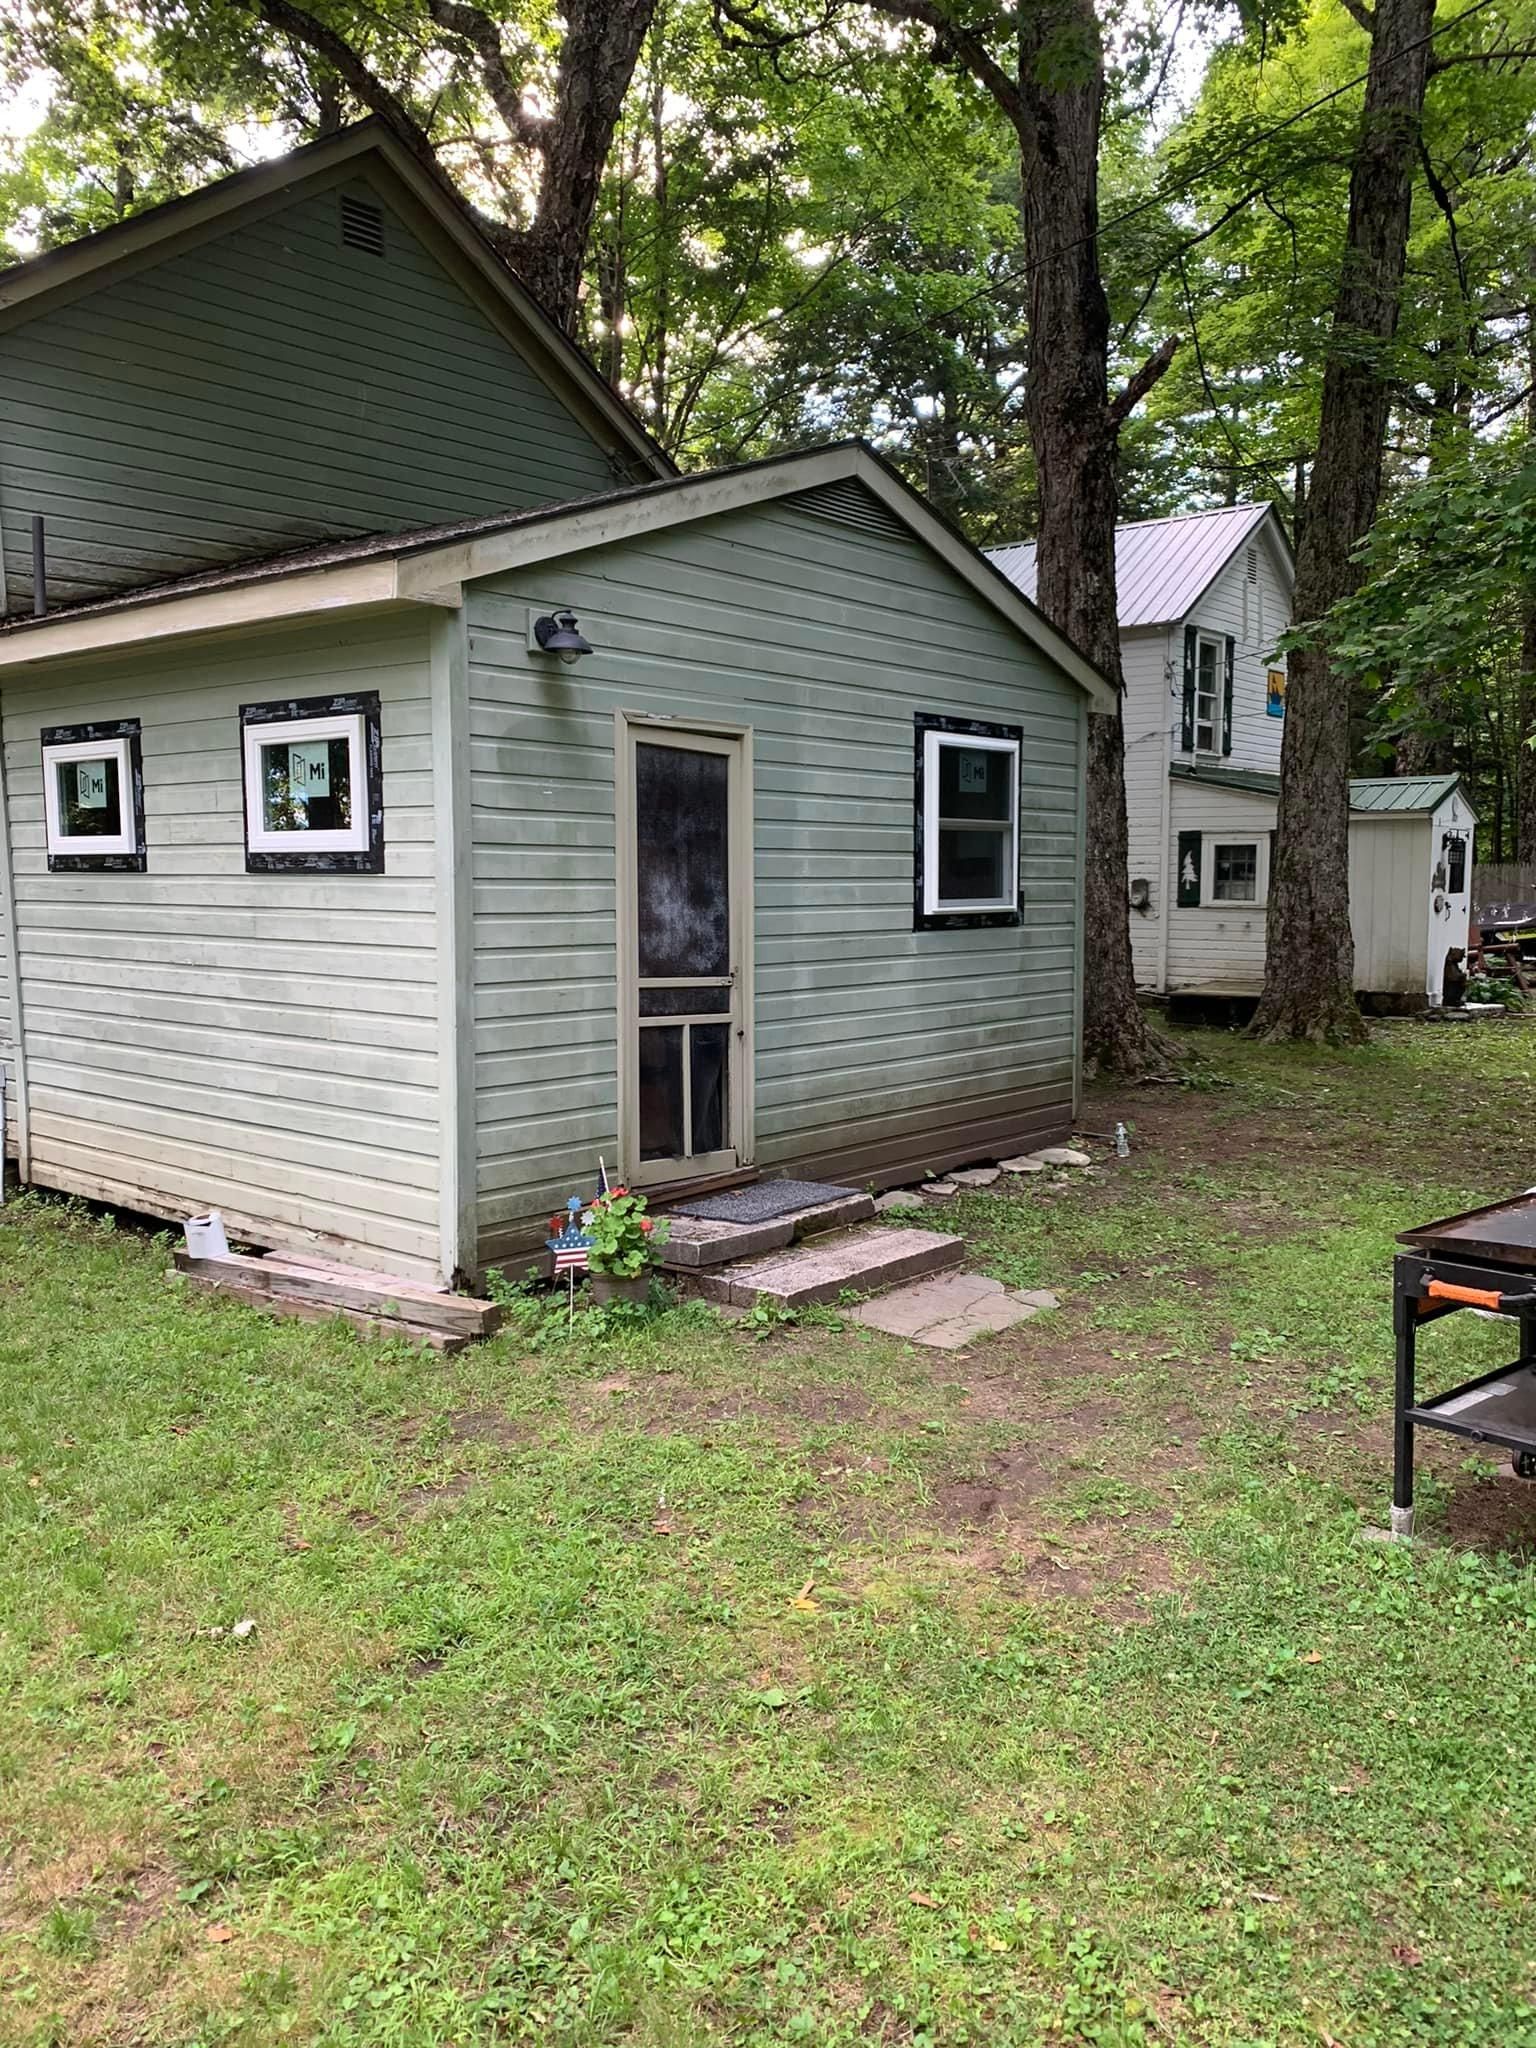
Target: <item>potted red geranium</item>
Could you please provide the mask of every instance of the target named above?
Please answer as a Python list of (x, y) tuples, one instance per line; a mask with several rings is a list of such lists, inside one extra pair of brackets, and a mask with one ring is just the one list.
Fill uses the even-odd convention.
[(646, 1198), (620, 1185), (597, 1197), (583, 1217), (582, 1228), (590, 1239), (589, 1262), (592, 1297), (599, 1305), (617, 1301), (644, 1302), (648, 1296), (651, 1274), (670, 1229), (667, 1219), (650, 1217)]

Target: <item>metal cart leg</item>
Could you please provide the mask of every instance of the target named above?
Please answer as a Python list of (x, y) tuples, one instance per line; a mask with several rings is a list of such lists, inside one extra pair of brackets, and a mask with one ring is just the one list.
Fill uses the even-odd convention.
[(1416, 1329), (1416, 1297), (1405, 1291), (1401, 1269), (1394, 1273), (1394, 1325), (1396, 1344), (1393, 1501), (1391, 1511), (1391, 1532), (1394, 1538), (1407, 1539), (1413, 1535), (1414, 1442), (1413, 1427), (1409, 1414), (1415, 1399)]

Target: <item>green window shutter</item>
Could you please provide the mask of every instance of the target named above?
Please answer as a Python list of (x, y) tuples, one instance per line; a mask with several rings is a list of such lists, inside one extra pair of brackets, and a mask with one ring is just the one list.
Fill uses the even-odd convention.
[(1176, 904), (1180, 908), (1199, 907), (1201, 900), (1202, 847), (1203, 835), (1197, 831), (1186, 831), (1178, 833), (1177, 850)]
[(1195, 750), (1196, 641), (1196, 628), (1187, 624), (1184, 632), (1181, 749), (1185, 754), (1193, 754)]
[(1225, 639), (1225, 649), (1222, 753), (1229, 756), (1233, 749), (1233, 719), (1235, 640), (1229, 634)]

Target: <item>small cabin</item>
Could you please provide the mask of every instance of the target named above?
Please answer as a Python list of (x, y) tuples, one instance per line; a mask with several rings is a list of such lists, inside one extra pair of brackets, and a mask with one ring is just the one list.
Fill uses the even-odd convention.
[[(234, 1237), (440, 1282), (525, 1253), (599, 1165), (661, 1195), (786, 1172), (877, 1187), (1065, 1134), (1078, 1097), (1087, 713), (1114, 703), (1103, 677), (871, 450), (853, 443), (683, 478), (477, 240), (469, 217), (375, 132), (356, 131), (0, 277), (6, 618), (0, 636), (0, 1061), (8, 1078), (6, 1142), (24, 1181), (172, 1219), (217, 1206)], [(81, 421), (120, 421), (118, 448)]]
[[(1284, 529), (1271, 504), (1253, 503), (1120, 526), (1116, 538), (1117, 597), (1123, 670), (1130, 925), (1137, 986), (1153, 994), (1240, 1000), (1259, 996), (1265, 972), (1267, 908), (1286, 706), (1286, 662), (1274, 647), (1290, 620), (1294, 565)], [(1357, 992), (1405, 1007), (1440, 1004), (1447, 952), (1468, 941), (1473, 813), (1457, 777), (1358, 779), (1351, 784), (1349, 881)], [(993, 562), (1029, 597), (1036, 593), (1033, 543), (992, 551)]]

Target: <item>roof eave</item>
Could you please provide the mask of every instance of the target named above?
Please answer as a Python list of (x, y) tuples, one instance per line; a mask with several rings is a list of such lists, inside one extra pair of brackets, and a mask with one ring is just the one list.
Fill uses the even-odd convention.
[(373, 552), (320, 567), (257, 570), (208, 590), (133, 593), (110, 607), (18, 622), (0, 635), (0, 669), (35, 665), (116, 647), (301, 617), (309, 613), (391, 604), (458, 605), (464, 583), (575, 552), (787, 497), (851, 478), (858, 481), (1088, 696), (1093, 709), (1108, 713), (1117, 708), (1113, 688), (1088, 659), (872, 450), (861, 442), (846, 442), (717, 473), (674, 478), (545, 515), (525, 514), (490, 532), (444, 540), (403, 535)]

